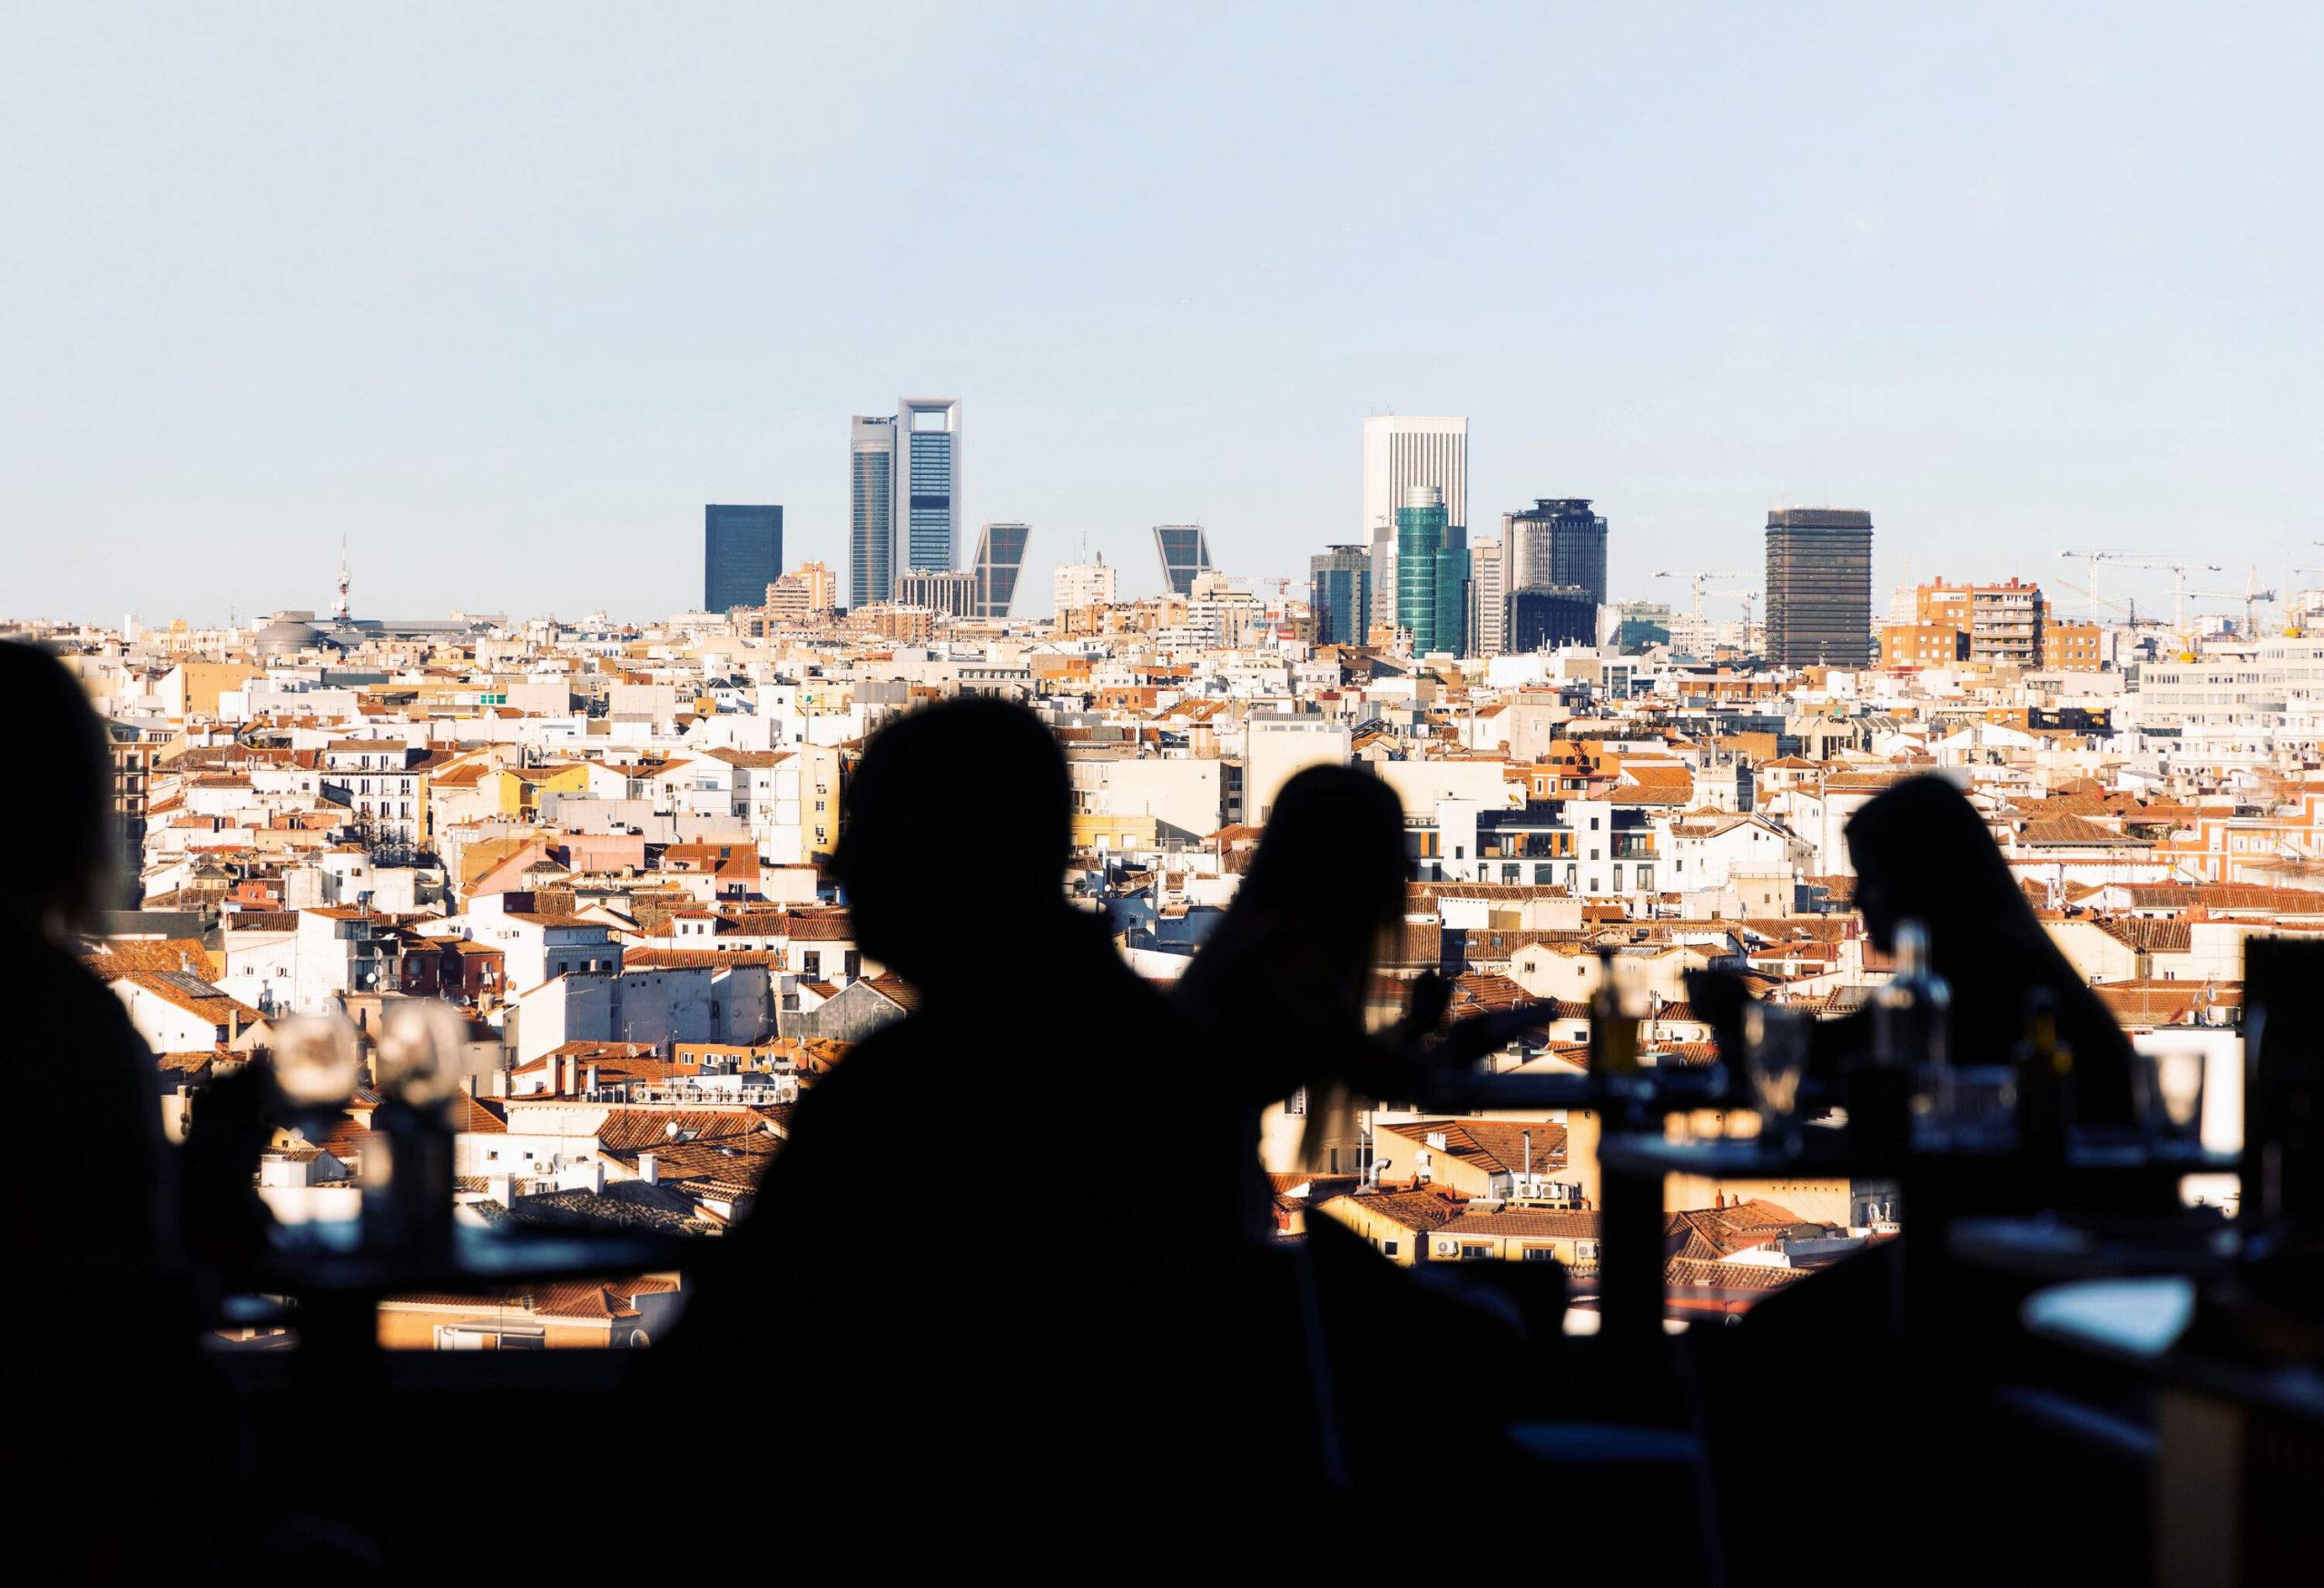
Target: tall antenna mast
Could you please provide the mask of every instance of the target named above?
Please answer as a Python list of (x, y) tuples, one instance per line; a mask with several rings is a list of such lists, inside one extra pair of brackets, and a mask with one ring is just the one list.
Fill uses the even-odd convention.
[(335, 617), (344, 623), (350, 616), (350, 575), (347, 556), (346, 538), (343, 534), (340, 558), (337, 580), (337, 593), (332, 610)]

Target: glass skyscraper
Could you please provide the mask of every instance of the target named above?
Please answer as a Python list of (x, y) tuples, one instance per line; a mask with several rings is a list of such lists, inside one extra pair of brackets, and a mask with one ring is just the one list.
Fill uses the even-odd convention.
[(779, 505), (706, 505), (704, 511), (704, 611), (723, 613), (740, 607), (758, 608), (764, 604), (767, 587), (781, 576), (783, 509)]
[(1537, 498), (1532, 508), (1503, 515), (1504, 581), (1509, 591), (1577, 587), (1588, 591), (1595, 604), (1607, 603), (1607, 519), (1591, 512), (1589, 498)]
[(901, 540), (892, 563), (898, 572), (912, 569), (944, 571), (958, 567), (960, 466), (960, 402), (955, 398), (901, 398), (897, 424), (905, 439), (904, 475), (898, 482), (895, 520)]
[(1595, 644), (1598, 605), (1589, 590), (1573, 585), (1511, 590), (1504, 601), (1506, 648), (1510, 655), (1551, 650), (1566, 646), (1587, 646)]
[(850, 607), (856, 607), (890, 600), (893, 592), (894, 504), (896, 467), (896, 419), (886, 416), (856, 416), (851, 425)]
[(1370, 545), (1336, 545), (1310, 558), (1311, 587), (1310, 600), (1317, 645), (1362, 645), (1367, 637), (1373, 604)]
[(1403, 506), (1397, 510), (1397, 625), (1410, 633), (1414, 656), (1446, 651), (1460, 655), (1465, 647), (1468, 557), (1464, 534), (1449, 523), (1443, 491), (1434, 485), (1408, 487)]
[(1459, 416), (1374, 415), (1363, 421), (1363, 507), (1364, 531), (1372, 543), (1376, 624), (1394, 625), (1399, 618), (1396, 604), (1400, 586), (1393, 567), (1397, 545), (1395, 518), (1411, 487), (1428, 484), (1441, 489), (1449, 525), (1465, 535), (1468, 420)]
[(982, 528), (972, 568), (975, 584), (972, 616), (981, 618), (1005, 618), (1009, 616), (1029, 537), (1029, 526), (1018, 522), (991, 522)]
[(1190, 594), (1196, 575), (1212, 567), (1205, 530), (1200, 525), (1159, 525), (1153, 529), (1167, 588), (1182, 597)]

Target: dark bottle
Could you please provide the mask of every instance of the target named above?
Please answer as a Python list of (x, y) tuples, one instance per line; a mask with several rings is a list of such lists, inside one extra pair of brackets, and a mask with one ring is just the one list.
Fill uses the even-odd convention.
[(2014, 1057), (2020, 1150), (2034, 1162), (2062, 1166), (2067, 1156), (2072, 1108), (2073, 1051), (2060, 1032), (2056, 995), (2051, 989), (2036, 986), (2026, 994), (2024, 1031)]

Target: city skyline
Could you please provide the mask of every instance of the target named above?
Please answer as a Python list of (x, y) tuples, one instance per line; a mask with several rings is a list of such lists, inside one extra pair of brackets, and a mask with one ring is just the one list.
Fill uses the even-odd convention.
[[(1298, 576), (1320, 547), (1363, 540), (1359, 427), (1371, 413), (1469, 415), (1472, 535), (1538, 496), (1590, 496), (1617, 526), (1610, 584), (1641, 596), (1660, 567), (1736, 567), (1770, 506), (1864, 503), (1882, 523), (1876, 588), (1935, 563), (2042, 579), (2082, 544), (2171, 553), (2199, 522), (2218, 562), (2277, 583), (2323, 538), (2300, 459), (2324, 419), (2311, 282), (2320, 229), (2270, 174), (2315, 137), (2298, 107), (2323, 54), (2314, 17), (2160, 35), (1996, 11), (1982, 25), (1817, 15), (1513, 18), (1492, 51), (1458, 26), (1413, 37), (1384, 7), (1334, 14), (1327, 28), (1214, 12), (1089, 36), (995, 11), (930, 16), (900, 37), (845, 15), (737, 32), (719, 15), (562, 25), (546, 54), (537, 18), (134, 16), (29, 6), (0, 78), (19, 161), (0, 182), (29, 249), (0, 254), (0, 289), (24, 306), (0, 365), (0, 542), (14, 613), (218, 621), (231, 606), (325, 608), (341, 533), (362, 610), (682, 608), (694, 572), (665, 551), (704, 501), (783, 501), (788, 557), (845, 567), (848, 502), (833, 432), (869, 393), (956, 391), (979, 412), (964, 515), (1037, 523), (1032, 581), (1086, 542), (1143, 589), (1150, 525), (1199, 521), (1235, 577)], [(926, 173), (857, 157), (862, 132), (900, 108), (984, 158)], [(1431, 195), (1411, 248), (1354, 247), (1384, 194)], [(1456, 135), (1377, 109), (1410, 81), (1476, 113)], [(1812, 122), (1775, 113), (1765, 84), (1817, 84)], [(1541, 59), (1588, 61), (1556, 96), (1534, 91)], [(714, 251), (684, 219), (713, 203), (729, 219)], [(180, 68), (194, 54), (232, 63), (195, 88)], [(2116, 588), (2157, 600), (2168, 579), (2122, 574)]]

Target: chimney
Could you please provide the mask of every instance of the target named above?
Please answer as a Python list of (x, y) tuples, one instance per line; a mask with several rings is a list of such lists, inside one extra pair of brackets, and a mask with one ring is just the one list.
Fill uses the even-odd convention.
[(228, 1040), (230, 1043), (239, 1038), (241, 1027), (239, 1006), (230, 1008), (228, 1021)]
[(560, 1096), (570, 1096), (574, 1094), (578, 1078), (578, 1060), (576, 1056), (566, 1055), (562, 1058), (560, 1082), (557, 1090)]
[(593, 1061), (586, 1066), (586, 1091), (590, 1094), (595, 1094), (598, 1085), (598, 1071), (596, 1063)]
[(658, 1164), (656, 1155), (651, 1152), (640, 1152), (638, 1159), (638, 1177), (643, 1183), (649, 1185), (658, 1185)]

